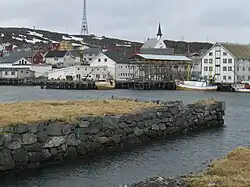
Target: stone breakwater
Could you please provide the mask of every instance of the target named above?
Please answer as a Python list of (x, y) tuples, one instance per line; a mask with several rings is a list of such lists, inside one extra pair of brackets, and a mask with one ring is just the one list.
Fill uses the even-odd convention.
[(58, 121), (43, 121), (32, 124), (23, 124), (8, 126), (0, 128), (0, 171), (15, 171), (42, 166), (47, 164), (83, 156), (91, 155), (101, 151), (106, 151), (111, 149), (140, 144), (146, 141), (161, 137), (165, 137), (184, 133), (200, 131), (204, 129), (223, 126), (224, 122), (223, 118), (225, 109), (225, 102), (200, 103), (185, 105), (178, 100), (173, 102), (165, 102), (163, 105), (132, 114), (109, 116), (87, 116), (77, 117), (73, 123)]

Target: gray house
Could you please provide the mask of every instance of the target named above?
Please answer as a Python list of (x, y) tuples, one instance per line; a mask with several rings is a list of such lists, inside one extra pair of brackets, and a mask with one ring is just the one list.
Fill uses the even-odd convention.
[(83, 52), (83, 64), (89, 64), (89, 62), (93, 60), (101, 51), (101, 49), (99, 48), (87, 48), (89, 49), (84, 49)]

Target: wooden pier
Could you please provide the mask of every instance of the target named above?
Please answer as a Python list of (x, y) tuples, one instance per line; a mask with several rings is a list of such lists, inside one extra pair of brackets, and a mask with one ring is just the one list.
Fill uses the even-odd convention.
[(52, 81), (47, 81), (42, 84), (41, 83), (41, 88), (44, 89), (63, 89), (80, 90), (91, 90), (96, 89), (95, 83), (94, 82), (84, 81), (61, 81), (56, 80)]
[[(175, 82), (164, 82), (156, 81), (158, 82), (146, 81), (116, 81), (115, 84), (115, 89), (130, 89), (149, 90), (175, 90), (176, 88)], [(52, 81), (47, 81), (42, 84), (41, 83), (41, 88), (44, 89), (62, 89), (81, 90), (91, 90), (96, 89), (95, 82), (87, 81), (68, 81), (50, 80)]]
[(43, 83), (46, 81), (43, 79), (26, 79), (10, 78), (0, 78), (0, 86), (39, 86)]
[(174, 90), (176, 89), (176, 85), (175, 82), (157, 81), (116, 81), (116, 89), (131, 89), (148, 90)]

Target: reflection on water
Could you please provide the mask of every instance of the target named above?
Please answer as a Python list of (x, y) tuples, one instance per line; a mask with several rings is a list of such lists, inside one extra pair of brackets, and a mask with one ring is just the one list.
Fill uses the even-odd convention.
[(18, 176), (6, 177), (1, 177), (0, 187), (15, 187), (72, 187), (81, 187), (85, 186), (90, 187), (103, 187), (118, 186), (121, 184), (134, 182), (150, 176), (161, 175), (170, 177), (173, 176), (201, 170), (209, 160), (223, 156), (232, 149), (238, 146), (249, 145), (250, 141), (249, 137), (250, 127), (247, 122), (250, 109), (249, 94), (233, 93), (211, 93), (191, 92), (169, 91), (145, 91), (125, 90), (89, 91), (65, 90), (42, 90), (38, 87), (0, 87), (1, 96), (0, 101), (4, 102), (8, 101), (25, 100), (50, 99), (78, 99), (101, 98), (107, 98), (113, 95), (124, 97), (130, 97), (148, 100), (153, 100), (157, 99), (164, 100), (183, 100), (186, 104), (201, 99), (212, 98), (226, 101), (226, 115), (225, 120), (226, 128), (222, 129), (209, 131), (168, 140), (159, 141), (142, 147), (138, 147), (132, 150), (126, 150), (121, 153), (114, 153), (71, 163), (67, 163), (33, 171), (29, 173), (18, 174)]

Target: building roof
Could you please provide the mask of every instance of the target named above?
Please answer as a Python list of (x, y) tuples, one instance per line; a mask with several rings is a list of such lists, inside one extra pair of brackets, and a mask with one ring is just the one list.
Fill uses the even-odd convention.
[(48, 51), (48, 53), (44, 56), (47, 58), (51, 58), (58, 57), (59, 58), (64, 57), (67, 52), (68, 51)]
[(137, 54), (135, 55), (145, 59), (152, 60), (162, 60), (177, 61), (191, 61), (191, 59), (185, 56), (175, 55), (163, 55), (147, 54)]
[(10, 53), (9, 54), (9, 55), (3, 58), (3, 62), (1, 63), (13, 63), (17, 61), (22, 58), (31, 57), (37, 52), (35, 51), (14, 51)]
[(70, 51), (73, 56), (76, 57), (80, 57), (81, 55), (81, 51), (77, 50), (74, 50)]
[(174, 53), (174, 49), (172, 48), (142, 48), (144, 49), (140, 49), (140, 53), (143, 54), (148, 54), (163, 55), (173, 55)]
[(142, 46), (141, 48), (153, 48), (157, 45), (158, 41), (157, 38), (151, 38), (153, 39), (148, 39)]
[(91, 56), (92, 54), (96, 55), (102, 50), (98, 48), (88, 48), (83, 50), (83, 54), (87, 54)]
[(218, 43), (221, 45), (225, 48), (233, 55), (238, 59), (246, 59), (250, 60), (250, 45), (248, 44), (242, 44), (226, 43)]
[(123, 52), (111, 51), (107, 51), (105, 52), (104, 53), (104, 54), (117, 63), (129, 63), (129, 59), (128, 56), (124, 55), (124, 54)]

